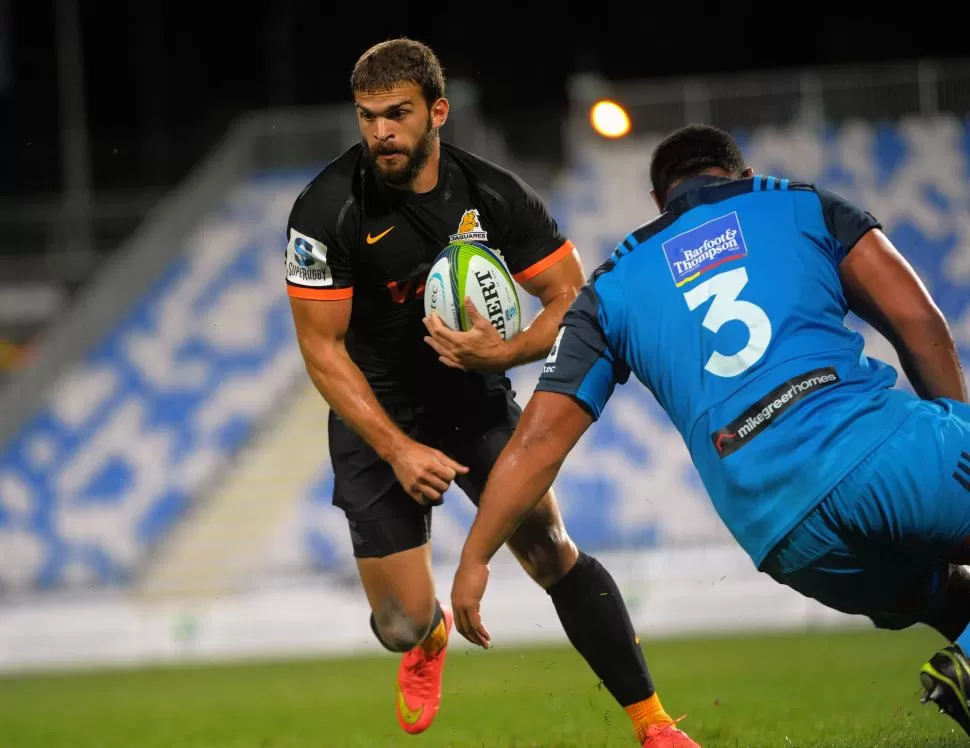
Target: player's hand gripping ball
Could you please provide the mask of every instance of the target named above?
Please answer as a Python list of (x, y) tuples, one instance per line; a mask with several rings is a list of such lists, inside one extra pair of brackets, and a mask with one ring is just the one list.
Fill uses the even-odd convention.
[(442, 363), (453, 368), (482, 371), (503, 371), (510, 366), (508, 342), (521, 330), (521, 311), (514, 283), (502, 260), (484, 245), (468, 242), (455, 242), (444, 249), (435, 260), (426, 283), (424, 297), (426, 327), (431, 335), (424, 340), (437, 352)]
[(503, 261), (484, 244), (469, 242), (454, 242), (446, 247), (434, 261), (426, 283), (424, 298), (425, 316), (437, 314), (449, 329), (457, 331), (469, 331), (474, 324), (463, 301), (470, 298), (475, 310), (493, 326), (505, 342), (521, 331), (521, 311), (515, 285)]

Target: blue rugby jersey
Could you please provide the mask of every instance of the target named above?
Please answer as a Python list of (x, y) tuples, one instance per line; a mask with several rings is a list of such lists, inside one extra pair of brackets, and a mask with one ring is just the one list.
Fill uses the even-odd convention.
[(893, 387), (898, 375), (890, 365), (863, 355), (864, 339), (843, 324), (848, 310), (838, 271), (839, 264), (864, 233), (881, 225), (872, 215), (815, 186), (763, 175), (737, 180), (702, 175), (677, 185), (660, 217), (629, 234), (605, 264), (598, 268), (565, 317), (558, 338), (545, 363), (536, 390), (571, 394), (598, 418), (617, 384), (625, 383), (631, 372), (653, 393), (682, 436), (719, 516), (757, 566), (775, 545), (904, 420), (915, 397)]

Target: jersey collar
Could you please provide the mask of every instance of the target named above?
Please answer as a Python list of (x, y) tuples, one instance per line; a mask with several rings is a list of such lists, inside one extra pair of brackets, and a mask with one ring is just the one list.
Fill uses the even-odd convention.
[(672, 202), (696, 190), (709, 185), (733, 181), (729, 178), (715, 175), (706, 174), (702, 174), (684, 180), (671, 189), (668, 194), (665, 203), (664, 209), (669, 208)]

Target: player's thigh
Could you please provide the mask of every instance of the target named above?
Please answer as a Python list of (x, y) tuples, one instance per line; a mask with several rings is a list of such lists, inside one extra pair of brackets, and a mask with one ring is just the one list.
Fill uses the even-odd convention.
[[(356, 557), (361, 582), (378, 627), (385, 638), (409, 648), (426, 634), (434, 615), (436, 595), (431, 566), (430, 542), (421, 545), (381, 556)], [(384, 524), (391, 525), (392, 521), (388, 520), (368, 520), (364, 525)]]
[[(578, 551), (568, 536), (554, 492), (551, 488), (522, 522), (506, 544), (529, 575), (546, 588), (560, 579), (575, 563)], [(470, 472), (456, 482), (476, 505), (485, 486), (489, 473), (512, 436), (522, 411), (510, 395), (498, 423), (493, 419), (489, 429), (469, 440), (464, 440), (456, 455), (456, 459), (463, 460)]]
[[(403, 490), (391, 466), (376, 453), (364, 439), (357, 434), (341, 419), (331, 412), (328, 424), (329, 448), (334, 478), (332, 501), (351, 521), (351, 532), (355, 557), (386, 555), (425, 543), (430, 526), (425, 520), (429, 508), (419, 504)], [(402, 527), (389, 530), (382, 525), (365, 536), (362, 529), (355, 529), (354, 523), (391, 517), (402, 518)], [(405, 423), (406, 431), (414, 433), (414, 426)]]
[[(915, 403), (910, 418), (839, 483), (833, 491), (767, 557), (762, 569), (779, 581), (843, 613), (867, 615), (880, 627), (901, 628), (929, 618), (944, 596), (951, 561), (956, 563), (967, 552), (970, 533), (970, 489), (963, 484), (970, 481), (970, 407), (945, 401)], [(963, 479), (965, 463), (967, 480)]]
[(359, 572), (367, 597), (378, 621), (398, 621), (402, 616), (421, 623), (432, 616), (434, 607), (434, 587), (430, 567), (431, 508), (419, 504), (404, 491), (389, 465), (339, 419), (333, 417), (330, 424), (330, 450), (334, 475), (333, 504), (344, 511)]
[(950, 566), (945, 562), (910, 556), (901, 550), (889, 549), (882, 551), (867, 549), (837, 548), (806, 567), (775, 578), (780, 582), (832, 609), (848, 614), (866, 616), (879, 628), (902, 629), (927, 620), (938, 606), (945, 592)]
[(477, 506), (492, 469), (502, 451), (509, 442), (521, 416), (521, 409), (515, 401), (511, 392), (495, 391), (488, 394), (484, 402), (479, 404), (472, 416), (451, 429), (439, 442), (439, 447), (450, 456), (468, 467), (468, 473), (457, 476), (455, 482), (472, 502)]
[(970, 406), (947, 400), (917, 402), (913, 413), (900, 429), (868, 457), (832, 494), (837, 503), (835, 507), (849, 530), (862, 540), (904, 548), (911, 556), (929, 559), (943, 558), (954, 563), (970, 563)]
[(837, 502), (830, 496), (802, 521), (765, 559), (761, 569), (778, 582), (837, 611), (848, 614), (867, 616), (879, 628), (900, 629), (924, 620), (942, 599), (948, 576), (948, 564), (944, 561), (911, 554), (901, 545), (887, 544), (856, 536), (842, 523)]
[(435, 603), (435, 589), (431, 566), (430, 537), (431, 509), (425, 507), (422, 511), (403, 511), (388, 516), (357, 518), (351, 515), (347, 517), (359, 575), (369, 604), (378, 627), (386, 639), (392, 642), (412, 644), (424, 636), (433, 618)]

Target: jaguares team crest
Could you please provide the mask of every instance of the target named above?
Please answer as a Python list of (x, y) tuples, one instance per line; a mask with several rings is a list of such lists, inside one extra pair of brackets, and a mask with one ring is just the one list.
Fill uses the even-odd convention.
[(488, 235), (481, 225), (479, 211), (476, 209), (470, 209), (465, 211), (461, 219), (456, 233), (449, 236), (450, 242), (461, 241), (487, 241)]

